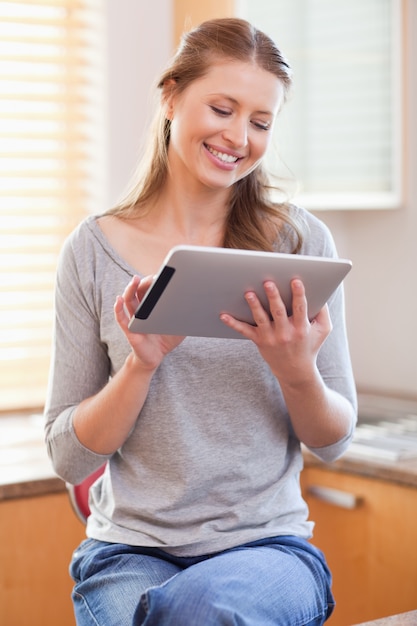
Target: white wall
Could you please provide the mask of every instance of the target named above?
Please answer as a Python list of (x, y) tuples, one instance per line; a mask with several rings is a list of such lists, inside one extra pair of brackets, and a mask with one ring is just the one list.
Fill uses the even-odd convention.
[(405, 38), (407, 48), (405, 67), (406, 84), (405, 137), (405, 200), (403, 209), (388, 211), (336, 212), (319, 214), (333, 231), (341, 254), (350, 256), (354, 263), (351, 275), (346, 279), (347, 311), (351, 351), (358, 388), (388, 394), (408, 396), (417, 399), (417, 118), (417, 2), (410, 0), (406, 3), (408, 11)]
[(109, 159), (108, 188), (109, 204), (113, 205), (123, 192), (135, 168), (144, 134), (150, 121), (152, 86), (158, 75), (170, 56), (173, 48), (171, 0), (105, 0), (106, 4), (108, 83), (108, 110), (109, 130), (108, 139)]
[[(407, 142), (406, 149), (407, 177), (404, 209), (388, 211), (323, 212), (318, 215), (332, 228), (341, 256), (349, 256), (354, 262), (353, 270), (346, 280), (347, 314), (351, 350), (358, 390), (417, 398), (417, 122), (415, 114), (417, 110), (417, 2), (409, 0), (407, 23), (407, 107), (405, 121)], [(108, 13), (110, 77), (109, 82), (110, 202), (114, 202), (123, 189), (134, 168), (141, 139), (148, 120), (150, 85), (172, 52), (171, 22), (172, 18), (171, 0), (154, 0), (150, 3), (137, 0), (106, 0)]]

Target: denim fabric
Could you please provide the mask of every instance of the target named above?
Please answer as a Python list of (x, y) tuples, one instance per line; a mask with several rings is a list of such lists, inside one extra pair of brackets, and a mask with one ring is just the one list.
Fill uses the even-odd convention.
[(71, 573), (75, 581), (73, 597), (77, 626), (308, 626), (320, 626), (330, 615), (335, 604), (330, 590), (331, 576), (322, 553), (307, 541), (301, 538), (280, 536), (250, 543), (211, 555), (195, 557), (176, 557), (157, 549), (106, 543), (87, 538), (75, 552), (71, 566)]

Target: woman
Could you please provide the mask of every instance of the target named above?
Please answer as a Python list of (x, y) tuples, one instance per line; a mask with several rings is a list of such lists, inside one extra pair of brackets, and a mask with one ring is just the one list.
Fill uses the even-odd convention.
[(70, 569), (75, 582), (73, 595), (77, 625), (215, 625), (322, 624), (332, 611), (331, 579), (323, 555), (309, 543), (313, 525), (300, 492), (299, 476), (302, 466), (301, 442), (326, 461), (337, 458), (349, 444), (355, 422), (356, 400), (345, 330), (341, 287), (311, 323), (307, 319), (303, 283), (292, 281), (293, 315), (288, 317), (275, 284), (266, 281), (264, 288), (272, 310), (272, 321), (252, 292), (245, 294), (256, 325), (249, 325), (224, 314), (223, 322), (243, 335), (241, 340), (132, 334), (127, 324), (169, 249), (179, 243), (335, 256), (333, 239), (324, 224), (300, 208), (271, 202), (269, 183), (262, 164), (275, 121), (291, 83), (291, 70), (272, 40), (241, 19), (221, 19), (206, 22), (184, 36), (180, 48), (159, 82), (161, 100), (150, 150), (125, 201), (104, 215), (87, 218), (68, 239), (61, 254), (56, 286), (56, 330), (46, 415), (46, 443), (56, 471), (66, 481), (78, 483), (106, 461), (105, 474), (92, 486), (87, 538), (75, 552)]

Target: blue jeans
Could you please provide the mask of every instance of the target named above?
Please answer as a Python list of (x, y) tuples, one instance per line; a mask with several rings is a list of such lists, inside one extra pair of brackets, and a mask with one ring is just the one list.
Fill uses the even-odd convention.
[(330, 589), (331, 576), (322, 553), (307, 541), (298, 537), (282, 536), (253, 542), (210, 555), (195, 557), (174, 557), (159, 549), (107, 543), (86, 539), (74, 553), (70, 570), (75, 583), (73, 597), (77, 626), (280, 626), (317, 626), (323, 624), (333, 611), (334, 603)]

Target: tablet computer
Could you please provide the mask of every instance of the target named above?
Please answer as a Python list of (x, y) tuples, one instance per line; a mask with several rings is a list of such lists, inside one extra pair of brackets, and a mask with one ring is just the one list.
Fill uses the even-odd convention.
[(291, 294), (290, 283), (293, 278), (300, 278), (305, 286), (309, 319), (314, 318), (353, 266), (350, 260), (343, 259), (246, 250), (180, 245), (170, 251), (128, 325), (132, 332), (243, 339), (242, 335), (227, 327), (219, 318), (221, 312), (227, 312), (238, 319), (254, 324), (252, 315), (243, 293), (249, 290), (254, 290), (267, 311), (268, 303), (263, 287), (265, 280), (271, 280), (276, 283), (287, 308), (288, 315), (291, 315)]

